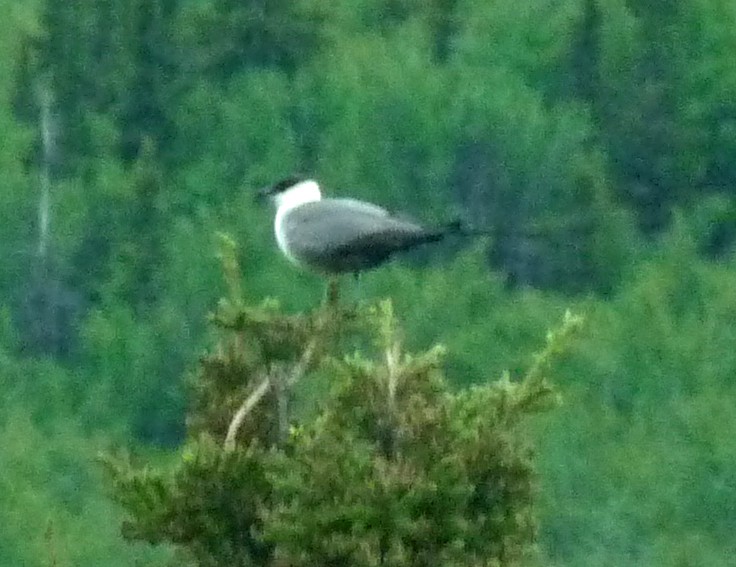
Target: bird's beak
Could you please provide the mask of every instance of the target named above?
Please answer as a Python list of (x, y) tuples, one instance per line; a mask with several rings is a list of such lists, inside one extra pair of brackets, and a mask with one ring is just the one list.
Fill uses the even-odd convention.
[(266, 187), (264, 187), (257, 191), (256, 196), (256, 200), (261, 203), (269, 200), (273, 194), (273, 189), (270, 185)]

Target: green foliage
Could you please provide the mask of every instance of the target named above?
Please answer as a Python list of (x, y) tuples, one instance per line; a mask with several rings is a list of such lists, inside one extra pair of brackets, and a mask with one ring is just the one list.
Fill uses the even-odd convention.
[(127, 546), (117, 537), (115, 519), (120, 513), (110, 501), (95, 458), (98, 451), (109, 446), (110, 441), (98, 431), (90, 435), (71, 413), (70, 409), (80, 407), (78, 385), (70, 373), (50, 362), (16, 361), (0, 348), (0, 390), (4, 393), (0, 402), (0, 444), (2, 448), (2, 466), (0, 470), (0, 521), (4, 527), (0, 534), (0, 565), (78, 567), (140, 565), (154, 565), (169, 555), (166, 548), (154, 550), (141, 545)]
[[(429, 344), (446, 344), (441, 373), (452, 387), (484, 386), (489, 369), (508, 368), (512, 385), (523, 381), (532, 351), (568, 306), (590, 314), (590, 334), (570, 356), (549, 372), (564, 385), (566, 406), (544, 419), (537, 434), (543, 475), (541, 549), (551, 565), (726, 565), (732, 562), (734, 448), (726, 432), (732, 420), (734, 245), (736, 14), (732, 0), (643, 1), (609, 0), (313, 0), (242, 2), (227, 0), (124, 0), (56, 2), (0, 0), (0, 353), (0, 410), (3, 474), (0, 565), (49, 564), (55, 546), (59, 566), (145, 563), (146, 552), (125, 552), (114, 527), (117, 512), (104, 502), (91, 455), (112, 441), (148, 454), (150, 443), (172, 447), (183, 441), (186, 388), (192, 396), (189, 454), (203, 453), (201, 471), (218, 455), (233, 416), (251, 391), (243, 380), (273, 355), (287, 369), (313, 334), (321, 339), (308, 378), (293, 383), (292, 419), (305, 424), (303, 443), (329, 435), (312, 425), (324, 400), (338, 401), (360, 368), (381, 369), (383, 351), (366, 338), (365, 305), (332, 319), (310, 310), (322, 294), (318, 278), (294, 270), (273, 250), (271, 216), (252, 201), (254, 189), (295, 169), (320, 177), (329, 193), (361, 196), (431, 223), (458, 217), (495, 235), (468, 247), (460, 240), (394, 263), (342, 289), (346, 302), (390, 295), (402, 320), (404, 349), (421, 353)], [(204, 316), (226, 290), (211, 250), (219, 230), (243, 243), (242, 259), (253, 304), (222, 307), (210, 326)], [(39, 257), (40, 171), (44, 168), (39, 87), (49, 88), (52, 118), (49, 255)], [(250, 412), (235, 439), (259, 438), (264, 446), (284, 438), (278, 399), (267, 395)], [(219, 533), (193, 512), (209, 493), (187, 508), (187, 486), (176, 498), (199, 521), (186, 533)], [(209, 349), (191, 380), (181, 378), (214, 339), (224, 350)], [(324, 355), (355, 351), (363, 356), (330, 363)], [(245, 335), (261, 337), (272, 349), (237, 342)], [(358, 457), (346, 472), (373, 473)], [(59, 488), (65, 470), (82, 480)], [(253, 479), (272, 486), (265, 468)], [(463, 496), (447, 493), (448, 510)], [(306, 465), (289, 477), (295, 486)], [(258, 299), (278, 296), (280, 306)]]
[(271, 67), (292, 70), (306, 59), (315, 49), (319, 39), (320, 11), (310, 9), (310, 2), (293, 2), (286, 0), (277, 0), (264, 3), (244, 4), (228, 0), (218, 2), (210, 0), (204, 2), (182, 3), (178, 16), (176, 32), (185, 56), (187, 69), (218, 79), (225, 78), (245, 69)]
[[(374, 187), (372, 199), (408, 211), (422, 211), (431, 220), (433, 210), (447, 203), (447, 193), (443, 194), (443, 182), (447, 179), (449, 162), (447, 149), (443, 143), (449, 135), (447, 121), (437, 121), (436, 116), (448, 103), (448, 77), (443, 69), (433, 63), (428, 52), (431, 39), (416, 22), (408, 22), (385, 36), (367, 33), (339, 38), (303, 73), (298, 84), (303, 94), (299, 118), (310, 143), (306, 159), (310, 167), (318, 167), (323, 173), (327, 187), (334, 180), (347, 187), (352, 187), (355, 195), (369, 197), (361, 192), (368, 182)], [(312, 138), (315, 127), (321, 133), (318, 139)], [(361, 143), (355, 144), (356, 132), (360, 132)]]
[(7, 299), (22, 286), (26, 273), (25, 268), (35, 248), (31, 228), (33, 209), (29, 196), (32, 180), (23, 162), (33, 143), (32, 133), (21, 122), (12, 110), (17, 86), (15, 80), (19, 74), (24, 53), (23, 44), (41, 33), (35, 1), (20, 5), (11, 1), (2, 1), (0, 7), (6, 15), (0, 38), (0, 131), (4, 132), (0, 140), (0, 238), (3, 266), (0, 272), (0, 291)]
[[(506, 374), (501, 380), (453, 393), (442, 373), (443, 348), (438, 347), (416, 355), (406, 354), (390, 301), (357, 312), (329, 302), (305, 314), (284, 316), (271, 303), (255, 309), (242, 304), (233, 249), (225, 248), (223, 260), (231, 294), (212, 317), (221, 337), (210, 353), (202, 358), (194, 383), (188, 442), (177, 465), (170, 470), (133, 467), (127, 460), (107, 459), (117, 498), (130, 514), (123, 531), (128, 538), (178, 544), (199, 565), (436, 565), (516, 565), (529, 556), (537, 533), (534, 512), (535, 484), (530, 446), (523, 425), (526, 417), (551, 403), (556, 397), (546, 378), (551, 364), (563, 351), (581, 321), (568, 314), (561, 329), (548, 335), (546, 348), (537, 354), (523, 379), (512, 382)], [(312, 369), (321, 369), (329, 381), (329, 390), (306, 419), (296, 423), (287, 415), (291, 387), (298, 379), (309, 380)], [(340, 354), (346, 335), (366, 329), (374, 344), (348, 355)]]
[[(590, 331), (559, 370), (577, 377), (563, 409), (543, 425), (547, 433), (540, 456), (547, 488), (542, 518), (554, 565), (608, 565), (612, 556), (626, 563), (695, 565), (705, 562), (727, 566), (733, 547), (727, 535), (733, 528), (732, 510), (736, 503), (730, 472), (736, 449), (727, 432), (734, 415), (728, 408), (736, 398), (732, 380), (736, 367), (732, 346), (735, 338), (733, 286), (736, 275), (732, 266), (716, 265), (698, 260), (691, 225), (681, 220), (667, 237), (663, 250), (639, 267), (639, 274), (610, 302), (591, 307), (588, 317)], [(564, 474), (553, 472), (563, 460), (571, 468)]]

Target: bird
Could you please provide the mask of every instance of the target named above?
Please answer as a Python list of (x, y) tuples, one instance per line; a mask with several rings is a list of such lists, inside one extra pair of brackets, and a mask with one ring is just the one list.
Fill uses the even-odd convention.
[(274, 232), (279, 249), (292, 263), (305, 270), (328, 276), (350, 273), (357, 277), (362, 272), (376, 268), (390, 260), (396, 253), (411, 250), (421, 245), (439, 241), (451, 234), (469, 234), (457, 220), (444, 226), (428, 228), (416, 222), (394, 215), (384, 208), (369, 202), (350, 198), (324, 198), (318, 181), (311, 178), (299, 175), (291, 175), (259, 191), (259, 197), (271, 200), (276, 207), (274, 222)]

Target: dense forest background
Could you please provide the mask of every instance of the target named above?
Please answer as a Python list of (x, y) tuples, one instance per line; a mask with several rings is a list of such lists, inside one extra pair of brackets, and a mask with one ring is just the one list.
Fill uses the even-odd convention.
[(253, 204), (253, 190), (294, 170), (313, 173), (330, 192), (363, 197), (434, 223), (458, 216), (499, 236), (466, 245), (455, 242), (365, 276), (356, 295), (393, 298), (414, 346), (448, 345), (451, 379), (459, 386), (508, 368), (514, 375), (568, 306), (587, 315), (585, 336), (558, 372), (565, 405), (538, 420), (541, 513), (540, 556), (544, 565), (732, 565), (736, 550), (736, 264), (736, 4), (731, 0), (298, 0), (127, 0), (83, 1), (0, 0), (0, 355), (0, 565), (119, 566), (160, 565), (169, 550), (125, 543), (119, 535), (120, 512), (110, 501), (95, 455), (119, 446), (165, 461), (183, 439), (187, 373), (208, 341), (206, 316), (224, 290), (215, 252), (216, 233), (226, 231), (240, 243), (245, 284), (253, 297), (274, 296), (293, 312), (320, 302), (323, 282), (295, 270), (275, 251), (270, 212)]

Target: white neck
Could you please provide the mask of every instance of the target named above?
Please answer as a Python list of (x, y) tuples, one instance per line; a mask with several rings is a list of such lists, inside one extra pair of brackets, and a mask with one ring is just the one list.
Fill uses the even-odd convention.
[(274, 200), (279, 213), (283, 214), (289, 210), (309, 202), (319, 201), (322, 197), (318, 183), (312, 179), (299, 182), (274, 196)]
[(321, 200), (321, 193), (318, 183), (312, 180), (306, 180), (293, 185), (288, 189), (279, 193), (274, 196), (274, 201), (277, 207), (277, 210), (274, 221), (274, 228), (277, 241), (279, 247), (286, 256), (295, 263), (298, 263), (291, 253), (289, 248), (284, 229), (284, 220), (288, 213), (298, 207), (307, 203), (314, 202)]

